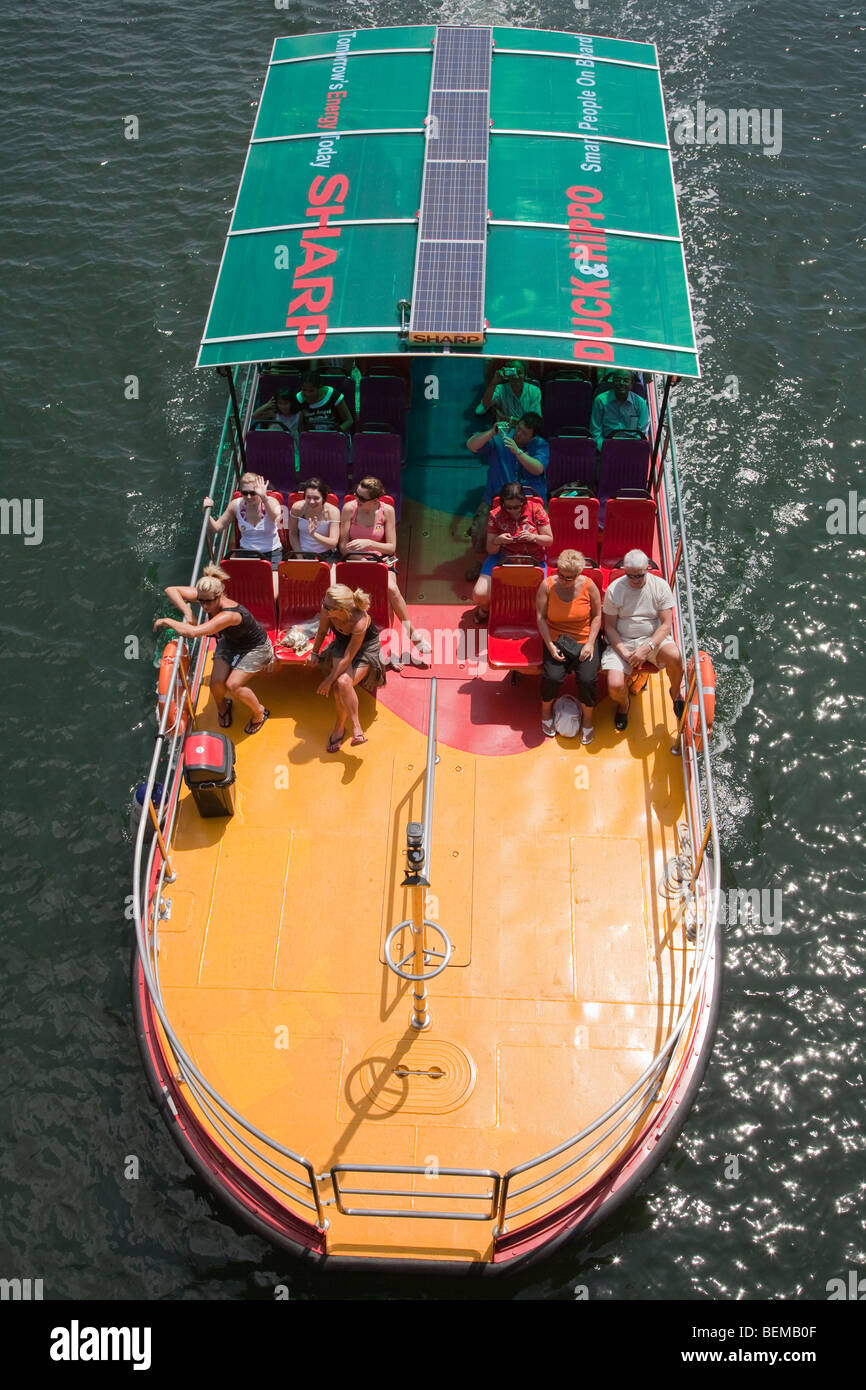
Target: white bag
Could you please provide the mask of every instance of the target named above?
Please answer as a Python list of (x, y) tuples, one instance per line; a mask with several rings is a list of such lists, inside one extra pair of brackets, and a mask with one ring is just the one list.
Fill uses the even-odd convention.
[(579, 734), (582, 720), (582, 710), (578, 701), (572, 695), (563, 695), (556, 700), (553, 710), (553, 717), (556, 734), (566, 738), (574, 738)]

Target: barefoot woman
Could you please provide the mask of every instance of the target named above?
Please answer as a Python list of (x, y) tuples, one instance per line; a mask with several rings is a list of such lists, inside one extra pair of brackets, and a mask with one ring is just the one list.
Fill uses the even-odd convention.
[[(232, 724), (232, 695), (250, 708), (252, 715), (243, 732), (249, 734), (258, 733), (270, 713), (246, 685), (252, 675), (267, 668), (275, 656), (266, 631), (245, 607), (227, 598), (225, 592), (226, 574), (215, 565), (208, 565), (195, 586), (168, 586), (165, 593), (183, 614), (186, 622), (164, 617), (154, 623), (154, 632), (168, 626), (184, 637), (219, 635), (212, 665), (211, 690), (217, 702), (219, 725), (225, 729)], [(193, 623), (190, 601), (198, 601), (207, 617), (197, 625)]]
[[(352, 746), (366, 742), (358, 713), (358, 701), (354, 687), (361, 683), (371, 693), (385, 683), (386, 675), (379, 640), (379, 632), (369, 615), (370, 596), (360, 589), (353, 592), (348, 586), (338, 584), (329, 588), (324, 595), (318, 630), (309, 659), (313, 663), (330, 663), (330, 671), (316, 692), (326, 697), (333, 691), (336, 707), (336, 721), (327, 746), (327, 751), (336, 753), (344, 739), (347, 719), (351, 718), (353, 731)], [(321, 647), (330, 629), (335, 639), (322, 655)]]

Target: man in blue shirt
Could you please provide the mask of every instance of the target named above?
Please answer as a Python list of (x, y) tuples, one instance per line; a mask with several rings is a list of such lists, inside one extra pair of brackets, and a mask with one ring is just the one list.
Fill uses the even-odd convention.
[(590, 426), (590, 432), (597, 448), (601, 449), (604, 440), (623, 430), (637, 432), (646, 436), (649, 420), (648, 406), (643, 398), (631, 391), (632, 375), (629, 371), (616, 371), (612, 378), (612, 389), (600, 392), (593, 403)]
[[(546, 476), (549, 460), (549, 446), (539, 433), (542, 427), (542, 417), (536, 412), (527, 412), (520, 418), (512, 431), (504, 433), (500, 424), (475, 434), (467, 442), (467, 448), (489, 463), (484, 497), (475, 514), (469, 533), (475, 552), (485, 553), (487, 522), (492, 502), (506, 482), (520, 482), (528, 492), (537, 496), (545, 506), (548, 498)], [(477, 580), (482, 563), (478, 560), (466, 573), (466, 579)]]
[(540, 437), (542, 419), (536, 412), (527, 412), (520, 418), (511, 433), (503, 433), (498, 425), (475, 434), (467, 442), (468, 449), (489, 463), (484, 499), (488, 507), (506, 482), (520, 482), (528, 492), (535, 493), (546, 505), (547, 497), (546, 473), (549, 461), (549, 448), (546, 440)]

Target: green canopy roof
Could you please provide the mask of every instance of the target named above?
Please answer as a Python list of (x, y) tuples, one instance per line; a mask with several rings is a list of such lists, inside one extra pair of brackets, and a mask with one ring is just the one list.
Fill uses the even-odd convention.
[[(697, 377), (699, 372), (656, 50), (651, 44), (555, 32), (493, 27), (487, 183), (488, 221), (484, 275), (485, 341), (467, 346), (456, 339), (447, 346), (467, 353), (604, 364)], [(445, 344), (409, 345), (399, 304), (412, 298), (436, 29), (430, 25), (313, 34), (276, 39), (197, 363), (202, 366), (309, 356), (365, 356), (443, 351)]]

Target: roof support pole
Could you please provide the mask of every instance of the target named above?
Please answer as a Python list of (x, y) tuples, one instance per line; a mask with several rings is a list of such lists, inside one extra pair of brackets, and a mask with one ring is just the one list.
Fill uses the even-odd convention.
[(662, 431), (671, 388), (677, 378), (668, 374), (665, 379), (662, 402), (659, 412), (658, 424), (652, 452), (651, 465), (654, 471), (658, 455)]
[[(234, 377), (234, 369), (225, 365), (217, 367), (218, 373), (226, 378), (232, 405), (232, 409), (236, 440), (235, 461), (235, 467), (237, 475), (246, 470), (246, 458), (242, 427)], [(239, 453), (243, 468), (238, 467), (237, 460)]]

